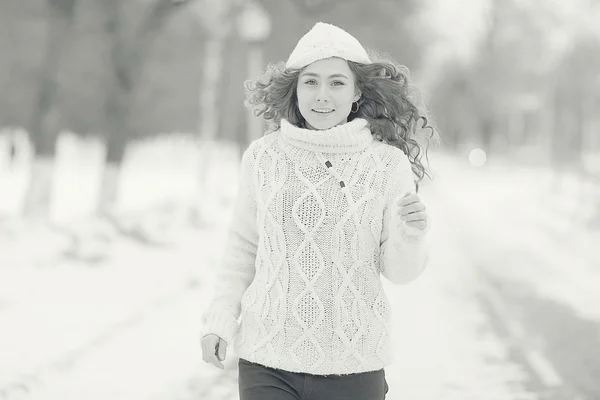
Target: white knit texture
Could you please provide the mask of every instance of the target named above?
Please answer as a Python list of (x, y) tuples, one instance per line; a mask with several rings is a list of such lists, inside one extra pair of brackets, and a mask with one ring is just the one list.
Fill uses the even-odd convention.
[(426, 231), (410, 230), (392, 212), (394, 202), (407, 192), (414, 192), (415, 188), (410, 162), (401, 150), (373, 139), (365, 121), (359, 119), (324, 131), (313, 131), (295, 127), (283, 120), (280, 130), (254, 141), (243, 154), (240, 176), (240, 187), (226, 248), (217, 281), (217, 296), (204, 313), (206, 332), (217, 334), (229, 343), (233, 340), (236, 354), (247, 360), (283, 370), (323, 375), (357, 373), (381, 369), (391, 362), (388, 300), (382, 286), (380, 274), (397, 284), (409, 282), (421, 274), (427, 262)]
[(344, 30), (334, 25), (321, 22), (319, 22), (300, 39), (286, 62), (286, 68), (291, 69), (300, 69), (316, 61), (333, 57), (338, 57), (346, 60), (364, 64), (370, 64), (371, 62), (366, 51), (357, 39)]

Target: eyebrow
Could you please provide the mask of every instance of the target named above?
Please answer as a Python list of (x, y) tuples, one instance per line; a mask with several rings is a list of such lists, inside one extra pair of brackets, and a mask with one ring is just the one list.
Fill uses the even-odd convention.
[[(337, 78), (342, 77), (340, 78), (350, 79), (346, 76), (338, 73), (339, 74), (333, 74), (328, 77), (331, 78)], [(309, 72), (302, 74), (301, 77), (308, 76), (319, 77), (319, 75), (315, 73)]]

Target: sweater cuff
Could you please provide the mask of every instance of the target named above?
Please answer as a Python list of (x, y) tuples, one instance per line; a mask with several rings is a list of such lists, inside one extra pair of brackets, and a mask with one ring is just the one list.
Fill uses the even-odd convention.
[(204, 332), (203, 337), (207, 334), (215, 334), (229, 344), (233, 342), (234, 337), (238, 328), (238, 322), (231, 314), (212, 312), (205, 316), (204, 321)]

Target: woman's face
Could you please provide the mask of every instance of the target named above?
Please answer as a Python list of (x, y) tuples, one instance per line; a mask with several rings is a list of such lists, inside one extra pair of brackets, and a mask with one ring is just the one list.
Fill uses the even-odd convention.
[(347, 118), (351, 111), (352, 103), (361, 97), (355, 85), (355, 78), (346, 61), (340, 58), (329, 58), (317, 61), (305, 67), (300, 73), (297, 89), (298, 105), (300, 112), (306, 121), (307, 128), (317, 130), (328, 129), (337, 125), (347, 122)]

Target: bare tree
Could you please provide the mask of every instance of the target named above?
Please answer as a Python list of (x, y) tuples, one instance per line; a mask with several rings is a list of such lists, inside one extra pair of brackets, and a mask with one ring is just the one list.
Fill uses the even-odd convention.
[(233, 29), (233, 22), (240, 11), (244, 0), (197, 0), (192, 7), (193, 12), (197, 15), (205, 33), (205, 39), (203, 45), (203, 64), (201, 80), (199, 91), (199, 105), (198, 136), (201, 155), (200, 160), (198, 182), (198, 196), (192, 208), (192, 218), (194, 223), (200, 225), (204, 224), (208, 173), (214, 160), (213, 154), (215, 150), (213, 146), (219, 130), (219, 113), (217, 107), (219, 96), (219, 86), (222, 82), (222, 76), (225, 44)]
[(188, 1), (164, 0), (157, 0), (148, 4), (141, 23), (131, 38), (127, 37), (123, 28), (128, 21), (124, 21), (123, 5), (121, 0), (102, 0), (103, 9), (108, 17), (105, 26), (106, 37), (110, 44), (110, 48), (107, 68), (111, 72), (104, 109), (106, 118), (106, 163), (102, 181), (99, 204), (99, 211), (101, 215), (112, 215), (117, 197), (117, 188), (119, 173), (130, 135), (130, 112), (145, 60), (154, 41), (166, 21), (173, 12), (183, 5)]
[(72, 25), (75, 5), (75, 0), (47, 0), (47, 42), (41, 68), (37, 98), (30, 121), (29, 131), (35, 155), (31, 172), (31, 177), (25, 203), (25, 215), (30, 217), (34, 216), (46, 218), (49, 211), (56, 141), (57, 137), (57, 113), (55, 99), (57, 91), (57, 73), (59, 69), (63, 53), (67, 43)]
[[(593, 141), (592, 139), (594, 126), (598, 124), (598, 116), (589, 105), (597, 102), (600, 79), (600, 41), (592, 36), (577, 37), (570, 49), (564, 55), (561, 62), (557, 65), (554, 82), (555, 104), (554, 114), (556, 122), (552, 137), (553, 158), (557, 181), (562, 183), (561, 179), (563, 171), (574, 171), (579, 175), (581, 184), (578, 189), (581, 203), (589, 201), (596, 205), (596, 215), (591, 223), (598, 224), (600, 220), (600, 197), (596, 194), (600, 183), (597, 172), (589, 169), (584, 157), (585, 153), (592, 151)], [(588, 193), (586, 187), (595, 187), (597, 188)]]

